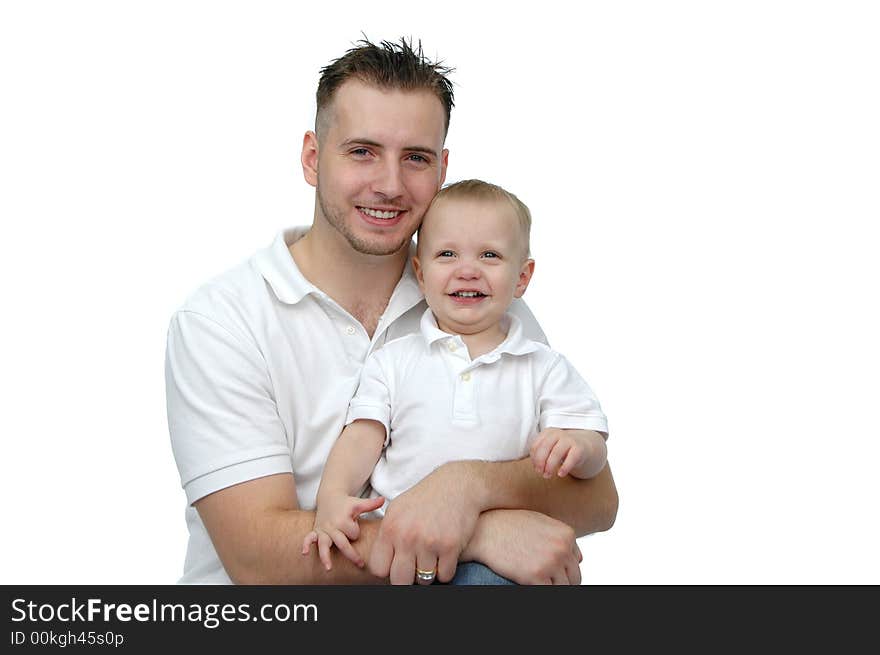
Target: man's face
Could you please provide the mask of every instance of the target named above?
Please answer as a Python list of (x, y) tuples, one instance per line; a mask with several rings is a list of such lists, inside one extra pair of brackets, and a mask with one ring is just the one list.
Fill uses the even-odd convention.
[(429, 91), (383, 90), (356, 80), (349, 80), (341, 85), (321, 121), (321, 134), (316, 150), (314, 172), (311, 178), (306, 164), (309, 135), (304, 146), (303, 162), (307, 181), (317, 187), (316, 220), (324, 220), (339, 232), (357, 252), (373, 255), (389, 255), (405, 248), (419, 225), (430, 202), (444, 181), (448, 152), (443, 149), (445, 113), (440, 100)]
[(468, 199), (443, 199), (434, 204), (427, 216), (419, 236), (418, 254), (413, 263), (419, 283), (442, 331), (460, 334), (474, 334), (495, 328), (513, 300), (523, 295), (531, 278), (534, 262), (526, 257), (525, 242), (515, 210), (506, 202)]

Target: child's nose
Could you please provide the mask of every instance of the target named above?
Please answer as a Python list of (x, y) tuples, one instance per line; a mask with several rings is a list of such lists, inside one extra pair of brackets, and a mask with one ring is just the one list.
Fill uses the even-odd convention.
[(462, 262), (457, 270), (458, 277), (464, 279), (474, 279), (479, 277), (480, 273), (478, 267), (468, 262)]

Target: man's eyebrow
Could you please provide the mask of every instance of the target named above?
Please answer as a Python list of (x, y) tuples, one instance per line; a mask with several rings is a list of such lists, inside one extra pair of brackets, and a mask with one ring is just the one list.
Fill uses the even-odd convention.
[(345, 141), (340, 144), (341, 147), (345, 147), (353, 145), (365, 145), (377, 148), (384, 148), (380, 143), (367, 139), (361, 138), (353, 138)]
[[(361, 145), (373, 147), (379, 149), (384, 149), (383, 145), (370, 139), (360, 138), (353, 138), (345, 141), (340, 144), (341, 147), (348, 147), (354, 145)], [(438, 153), (430, 147), (414, 145), (404, 147), (403, 150), (409, 152), (414, 152), (432, 155), (433, 157), (438, 157)]]
[(432, 149), (428, 147), (424, 146), (410, 146), (403, 149), (408, 152), (412, 152), (428, 154), (438, 158), (438, 153)]

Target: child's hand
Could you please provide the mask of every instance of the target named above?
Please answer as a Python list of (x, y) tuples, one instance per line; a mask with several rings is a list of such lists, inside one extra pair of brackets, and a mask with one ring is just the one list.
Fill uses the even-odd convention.
[(312, 544), (317, 542), (319, 556), (327, 571), (331, 570), (330, 549), (334, 543), (342, 554), (359, 567), (364, 567), (364, 561), (350, 542), (357, 539), (360, 531), (357, 519), (361, 514), (380, 508), (386, 502), (383, 497), (368, 499), (341, 495), (335, 496), (323, 497), (317, 509), (314, 530), (307, 534), (303, 543), (302, 555), (308, 555)]
[(540, 433), (531, 447), (530, 455), (537, 473), (545, 478), (549, 478), (554, 474), (563, 477), (582, 468), (587, 459), (593, 452), (592, 444), (597, 433), (583, 430), (570, 430), (554, 428), (547, 428)]

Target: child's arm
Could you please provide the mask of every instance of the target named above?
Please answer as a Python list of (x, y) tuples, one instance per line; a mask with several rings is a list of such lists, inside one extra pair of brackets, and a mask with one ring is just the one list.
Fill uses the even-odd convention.
[(545, 478), (570, 476), (582, 479), (594, 478), (604, 467), (607, 459), (606, 439), (607, 435), (607, 421), (592, 390), (569, 362), (557, 353), (544, 378), (538, 391), (539, 423), (540, 432), (530, 448), (530, 455), (536, 471)]
[(602, 433), (592, 430), (562, 429), (550, 427), (540, 433), (530, 449), (530, 455), (536, 471), (546, 479), (555, 474), (561, 477), (568, 475), (582, 479), (588, 479), (597, 475), (605, 466), (607, 459), (607, 452), (605, 437)]
[(381, 454), (385, 438), (385, 428), (380, 422), (372, 420), (361, 419), (354, 421), (345, 427), (332, 449), (324, 469), (317, 497), (319, 501), (324, 493), (334, 493), (352, 496), (358, 493), (369, 478)]
[(380, 456), (385, 439), (385, 428), (381, 423), (371, 420), (357, 420), (345, 427), (332, 449), (324, 469), (317, 497), (315, 529), (306, 536), (303, 545), (303, 554), (308, 554), (312, 543), (317, 542), (320, 558), (327, 570), (331, 569), (330, 549), (332, 544), (336, 545), (344, 555), (360, 567), (364, 565), (363, 559), (348, 541), (358, 539), (359, 534), (358, 515), (381, 507), (385, 498), (362, 499), (356, 496), (368, 479)]

